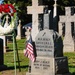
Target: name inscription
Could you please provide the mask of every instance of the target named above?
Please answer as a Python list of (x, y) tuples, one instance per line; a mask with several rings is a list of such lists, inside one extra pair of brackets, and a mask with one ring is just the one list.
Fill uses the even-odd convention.
[[(36, 50), (38, 55), (39, 54), (39, 56), (42, 51), (43, 55), (49, 54), (52, 53), (54, 49), (54, 45), (52, 39), (49, 38), (48, 37), (45, 38), (45, 37), (41, 37), (36, 39), (37, 39), (35, 43), (36, 43)], [(39, 52), (41, 52), (39, 53)], [(49, 52), (51, 52), (49, 53)], [(42, 55), (42, 54), (41, 55)]]
[(44, 70), (48, 70), (50, 67), (50, 61), (39, 61), (37, 60), (35, 64), (34, 62), (35, 69), (41, 69), (42, 68)]

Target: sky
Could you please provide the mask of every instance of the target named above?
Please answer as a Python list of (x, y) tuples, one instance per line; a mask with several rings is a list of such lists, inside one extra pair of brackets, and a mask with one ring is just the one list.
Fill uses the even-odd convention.
[(0, 0), (0, 4), (2, 4), (4, 0)]

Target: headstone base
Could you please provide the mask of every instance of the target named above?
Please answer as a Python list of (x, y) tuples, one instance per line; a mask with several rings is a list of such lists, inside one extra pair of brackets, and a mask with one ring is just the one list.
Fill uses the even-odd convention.
[(54, 73), (58, 74), (62, 74), (69, 73), (68, 61), (67, 57), (56, 57), (55, 60), (55, 70), (56, 72)]
[(71, 73), (66, 73), (64, 74), (55, 74), (58, 75), (71, 75)]
[(44, 73), (26, 73), (26, 75), (54, 75), (56, 74)]
[(26, 75), (42, 75), (38, 73), (28, 73), (27, 71)]
[(35, 62), (31, 62), (31, 73), (37, 73), (40, 72), (38, 73), (45, 75), (43, 74), (47, 75), (51, 74), (54, 75), (55, 74), (54, 63), (54, 58), (42, 57), (36, 57), (36, 61)]
[[(64, 46), (63, 46), (63, 50), (64, 52), (74, 52), (74, 40), (72, 39), (73, 38), (67, 35), (67, 36), (65, 36), (63, 42)], [(69, 38), (69, 40), (68, 39)], [(68, 37), (67, 36), (68, 36)]]
[(17, 36), (16, 39), (19, 39), (17, 40), (21, 39), (21, 36)]
[[(57, 57), (53, 58), (43, 57), (36, 57), (36, 61), (35, 62), (31, 62), (31, 71), (28, 73), (27, 71), (26, 75), (71, 75), (69, 72), (68, 64), (68, 60), (67, 57)], [(53, 63), (54, 63), (54, 64), (53, 65)]]
[[(28, 73), (27, 71), (26, 75), (48, 75), (46, 74), (42, 74), (38, 73)], [(71, 75), (71, 73), (66, 73), (64, 74), (54, 74), (55, 75)], [(53, 75), (52, 74), (48, 74), (49, 75)]]
[(64, 44), (63, 51), (64, 52), (74, 52), (74, 45), (70, 45), (68, 46)]

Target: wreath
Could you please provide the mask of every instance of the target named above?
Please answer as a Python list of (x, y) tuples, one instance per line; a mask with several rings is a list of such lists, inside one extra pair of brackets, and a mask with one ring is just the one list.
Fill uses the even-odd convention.
[[(0, 7), (0, 35), (3, 35), (11, 33), (14, 29), (15, 27), (15, 23), (16, 15), (16, 11), (13, 5), (11, 4), (1, 4)], [(10, 23), (8, 20), (9, 23), (6, 22), (6, 18), (7, 16), (10, 17), (11, 22), (10, 20)]]

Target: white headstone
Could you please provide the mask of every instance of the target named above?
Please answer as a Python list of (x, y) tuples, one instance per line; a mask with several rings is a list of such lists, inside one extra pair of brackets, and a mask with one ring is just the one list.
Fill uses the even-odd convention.
[(32, 0), (32, 6), (28, 6), (27, 9), (28, 14), (32, 14), (32, 29), (31, 33), (32, 37), (32, 40), (35, 41), (35, 38), (39, 31), (39, 26), (38, 15), (43, 13), (44, 7), (45, 6), (39, 6), (38, 2), (39, 4), (39, 1), (42, 1), (40, 0)]
[(7, 44), (6, 40), (6, 36), (0, 36), (1, 39), (3, 39), (3, 48), (5, 54), (6, 52), (6, 48)]
[(54, 13), (53, 17), (56, 17), (57, 15), (57, 2), (56, 4), (57, 0), (53, 0), (55, 1), (54, 8)]
[(19, 20), (19, 24), (17, 28), (17, 35), (16, 39), (21, 39), (21, 20)]
[(31, 31), (28, 29), (27, 28), (25, 33), (26, 37), (27, 42), (29, 40)]
[[(67, 7), (65, 8), (66, 12), (65, 10), (66, 14), (65, 16), (60, 16), (60, 23), (65, 23), (65, 36), (63, 41), (64, 45), (64, 47), (63, 51), (66, 52), (73, 52), (74, 50), (74, 41), (72, 37), (71, 28), (71, 22), (75, 22), (75, 15), (71, 15), (71, 7)], [(61, 35), (61, 31), (59, 29), (59, 31)], [(59, 28), (61, 28), (60, 26)]]
[(54, 0), (55, 3), (54, 4), (53, 16), (53, 28), (56, 32), (57, 30), (57, 0)]

